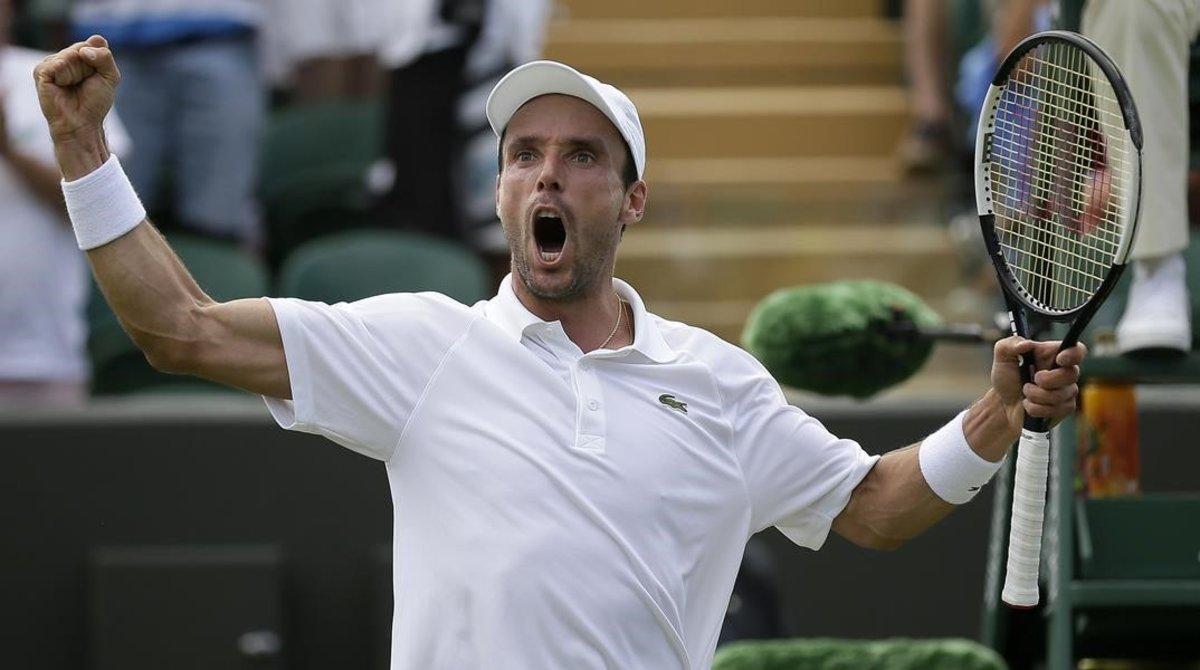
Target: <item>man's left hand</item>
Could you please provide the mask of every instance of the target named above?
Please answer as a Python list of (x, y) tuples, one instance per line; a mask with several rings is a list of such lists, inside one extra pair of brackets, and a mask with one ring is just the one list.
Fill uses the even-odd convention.
[[(1020, 429), (1026, 415), (1048, 419), (1053, 424), (1075, 411), (1078, 393), (1079, 367), (1086, 355), (1086, 346), (1081, 343), (1060, 353), (1061, 341), (1038, 342), (1011, 335), (995, 344), (991, 378), (992, 386), (1003, 403), (1010, 426), (1016, 431)], [(1032, 383), (1024, 384), (1021, 380), (1019, 362), (1024, 354), (1027, 358), (1032, 354), (1037, 370)]]

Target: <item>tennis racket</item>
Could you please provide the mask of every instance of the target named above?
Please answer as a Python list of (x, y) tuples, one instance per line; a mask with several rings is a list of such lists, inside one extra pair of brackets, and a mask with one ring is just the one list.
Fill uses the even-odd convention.
[[(1126, 263), (1138, 217), (1142, 133), (1132, 95), (1116, 65), (1096, 44), (1072, 32), (1050, 31), (1033, 35), (1018, 44), (1000, 65), (983, 106), (976, 141), (976, 196), (983, 237), (1003, 291), (1015, 334), (1028, 338), (1030, 315), (1070, 324), (1061, 346), (1070, 349), (1119, 278)], [(1047, 420), (1027, 415), (1018, 447), (1006, 576), (1002, 600), (1015, 607), (1033, 607), (1039, 602), (1038, 579), (1050, 444)], [(1031, 359), (1021, 360), (1022, 381), (1029, 383), (1036, 369)]]

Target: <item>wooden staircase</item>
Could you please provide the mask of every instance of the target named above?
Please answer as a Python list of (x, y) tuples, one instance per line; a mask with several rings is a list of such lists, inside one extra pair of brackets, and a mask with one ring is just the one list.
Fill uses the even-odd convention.
[(881, 16), (881, 0), (562, 0), (547, 41), (546, 54), (624, 89), (638, 106), (647, 137), (647, 179), (650, 194), (646, 222), (625, 234), (616, 273), (636, 286), (656, 314), (698, 325), (736, 343), (751, 306), (771, 291), (785, 286), (847, 278), (875, 278), (903, 284), (939, 308), (959, 279), (955, 252), (940, 222), (945, 195), (940, 184), (905, 180), (891, 155), (909, 119), (901, 78), (902, 45), (899, 25)]

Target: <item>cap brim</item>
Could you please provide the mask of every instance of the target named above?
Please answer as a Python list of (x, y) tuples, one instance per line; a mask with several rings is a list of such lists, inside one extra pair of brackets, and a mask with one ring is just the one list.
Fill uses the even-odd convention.
[(486, 112), (490, 125), (499, 137), (517, 110), (529, 100), (546, 94), (563, 94), (583, 99), (601, 111), (619, 130), (621, 126), (613, 109), (585, 75), (564, 64), (552, 61), (533, 61), (511, 71), (495, 86), (486, 103)]

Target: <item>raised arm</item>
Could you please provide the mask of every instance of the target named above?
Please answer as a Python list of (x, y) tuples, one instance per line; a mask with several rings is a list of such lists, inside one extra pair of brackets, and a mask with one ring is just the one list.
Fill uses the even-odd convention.
[[(951, 512), (955, 506), (936, 493), (922, 467), (921, 450), (938, 448), (953, 450), (953, 441), (964, 438), (972, 453), (958, 456), (966, 459), (966, 466), (989, 472), (987, 463), (999, 463), (1019, 436), (1025, 414), (1059, 420), (1074, 410), (1079, 368), (1086, 351), (1081, 345), (1057, 355), (1059, 342), (1034, 342), (1011, 337), (996, 344), (992, 373), (992, 388), (966, 411), (960, 425), (957, 420), (921, 443), (885, 454), (854, 491), (847, 506), (834, 522), (832, 528), (851, 542), (868, 548), (891, 549), (918, 535)], [(1023, 386), (1020, 380), (1018, 356), (1033, 351), (1039, 370), (1032, 385)], [(1058, 368), (1049, 369), (1056, 353)], [(925, 460), (926, 470), (938, 464)]]
[(41, 107), (48, 123), (64, 182), (76, 182), (88, 176), (95, 191), (80, 210), (72, 210), (73, 222), (100, 288), (121, 323), (155, 368), (170, 373), (190, 374), (267, 396), (290, 398), (290, 386), (280, 333), (272, 307), (264, 298), (217, 303), (203, 292), (157, 230), (138, 213), (130, 220), (132, 193), (118, 166), (111, 163), (102, 123), (112, 107), (120, 75), (106, 40), (96, 35), (47, 58), (34, 72)]

